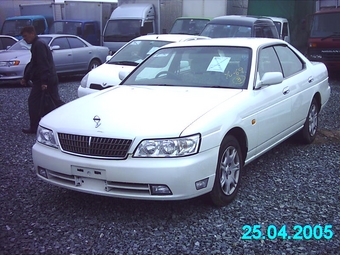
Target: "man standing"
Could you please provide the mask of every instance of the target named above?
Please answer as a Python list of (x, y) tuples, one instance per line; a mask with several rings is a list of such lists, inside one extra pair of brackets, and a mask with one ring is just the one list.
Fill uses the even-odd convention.
[(27, 44), (32, 44), (31, 49), (31, 60), (27, 67), (23, 78), (21, 81), (21, 85), (26, 85), (31, 81), (32, 88), (28, 99), (28, 103), (30, 122), (30, 127), (27, 129), (22, 129), (22, 132), (26, 134), (33, 134), (37, 132), (38, 125), (41, 118), (43, 109), (41, 109), (42, 106), (41, 101), (44, 92), (48, 92), (57, 107), (63, 104), (60, 98), (58, 90), (58, 79), (51, 51), (49, 47), (43, 40), (39, 39), (33, 26), (26, 26), (21, 31), (21, 35)]

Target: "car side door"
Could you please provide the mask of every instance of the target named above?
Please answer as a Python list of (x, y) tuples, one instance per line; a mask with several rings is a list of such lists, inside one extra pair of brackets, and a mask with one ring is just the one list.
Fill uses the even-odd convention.
[(58, 37), (51, 41), (50, 46), (52, 49), (52, 53), (57, 73), (62, 73), (69, 72), (73, 67), (73, 55), (68, 40), (64, 37)]
[[(254, 90), (254, 95), (256, 98), (257, 105), (252, 106), (257, 111), (256, 122), (258, 133), (257, 138), (257, 153), (261, 153), (274, 144), (278, 143), (282, 139), (290, 132), (292, 111), (291, 106), (291, 93), (289, 93), (289, 85), (287, 81), (284, 80), (277, 84), (272, 84), (261, 86)], [(257, 79), (256, 83), (260, 83), (268, 73), (273, 72), (283, 73), (279, 60), (273, 47), (261, 48), (258, 54), (257, 69)]]
[(80, 71), (87, 71), (91, 60), (93, 57), (93, 49), (92, 49), (86, 45), (83, 41), (75, 37), (69, 37), (67, 38), (68, 40), (72, 51), (73, 57), (73, 66), (75, 70)]
[(292, 112), (290, 119), (291, 123), (293, 127), (298, 128), (302, 126), (307, 116), (307, 113), (310, 106), (313, 91), (310, 89), (314, 82), (313, 74), (310, 70), (306, 68), (306, 63), (291, 49), (286, 45), (278, 45), (274, 47), (276, 52), (283, 70), (283, 75), (287, 84), (287, 88), (289, 88), (290, 98), (291, 98)]

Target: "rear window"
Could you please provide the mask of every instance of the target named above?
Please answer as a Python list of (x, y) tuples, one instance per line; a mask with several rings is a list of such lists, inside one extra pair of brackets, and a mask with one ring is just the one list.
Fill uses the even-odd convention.
[(202, 36), (206, 36), (212, 38), (217, 38), (236, 37), (251, 37), (252, 35), (251, 27), (247, 26), (232, 25), (220, 24), (208, 24), (203, 30), (201, 34)]
[(278, 33), (275, 27), (265, 26), (257, 26), (254, 28), (255, 32), (255, 37), (270, 38), (279, 38)]

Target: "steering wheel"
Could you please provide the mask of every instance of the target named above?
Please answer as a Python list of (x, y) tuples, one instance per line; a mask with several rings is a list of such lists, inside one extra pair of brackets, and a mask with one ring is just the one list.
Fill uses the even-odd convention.
[(166, 71), (162, 71), (158, 73), (155, 77), (156, 78), (158, 78), (162, 76), (163, 75), (169, 76), (169, 78), (178, 79), (178, 77), (174, 74), (172, 72)]

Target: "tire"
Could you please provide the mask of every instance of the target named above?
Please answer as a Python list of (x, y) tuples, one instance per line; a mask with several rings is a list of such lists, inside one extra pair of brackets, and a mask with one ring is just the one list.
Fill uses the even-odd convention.
[(318, 119), (319, 107), (316, 99), (314, 97), (313, 99), (310, 107), (303, 127), (299, 134), (301, 142), (308, 144), (312, 143), (315, 139), (318, 128)]
[(242, 156), (240, 146), (238, 142), (233, 135), (227, 135), (222, 142), (219, 153), (215, 179), (213, 188), (210, 194), (210, 198), (213, 204), (220, 206), (224, 206), (230, 203), (235, 197), (239, 188), (241, 176), (243, 168)]
[(102, 63), (98, 60), (96, 59), (92, 59), (94, 60), (91, 60), (90, 65), (89, 63), (88, 71), (90, 71), (94, 69), (100, 65)]

